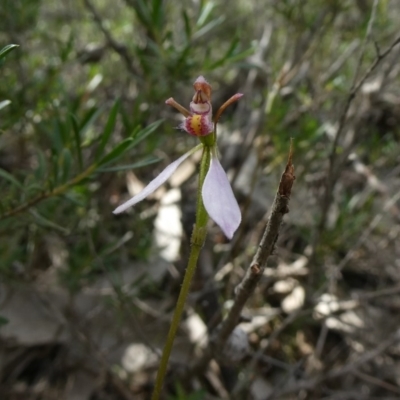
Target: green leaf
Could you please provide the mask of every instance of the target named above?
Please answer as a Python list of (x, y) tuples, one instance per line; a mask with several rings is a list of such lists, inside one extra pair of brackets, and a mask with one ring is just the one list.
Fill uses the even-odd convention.
[(46, 158), (44, 152), (40, 150), (38, 150), (37, 155), (37, 161), (38, 165), (34, 172), (34, 175), (37, 180), (41, 180), (44, 179), (46, 171)]
[(58, 184), (59, 174), (59, 168), (58, 159), (58, 155), (54, 154), (51, 159), (51, 166), (50, 171), (52, 176), (51, 177), (51, 184), (55, 186)]
[(212, 30), (216, 27), (224, 22), (225, 18), (225, 16), (221, 16), (211, 21), (196, 32), (193, 34), (192, 39), (194, 40), (198, 39), (202, 36), (206, 34)]
[(136, 145), (147, 137), (152, 133), (160, 126), (163, 121), (163, 119), (161, 119), (151, 124), (147, 127), (141, 130), (137, 133), (135, 134), (133, 144), (132, 142), (132, 147)]
[(34, 182), (25, 187), (25, 191), (26, 195), (27, 196), (33, 193), (43, 193), (45, 190), (45, 185), (43, 185), (43, 183), (40, 183)]
[(143, 2), (142, 0), (136, 0), (135, 5), (133, 8), (138, 18), (143, 25), (151, 31), (152, 26), (151, 25), (151, 18), (147, 1)]
[(70, 175), (71, 168), (72, 162), (72, 156), (70, 151), (68, 148), (64, 148), (61, 154), (60, 160), (61, 168), (61, 182), (66, 182), (68, 179)]
[(47, 227), (58, 231), (63, 233), (64, 234), (70, 234), (69, 230), (64, 227), (59, 225), (52, 221), (44, 217), (36, 211), (32, 209), (28, 211), (35, 219), (38, 224), (44, 227)]
[(3, 169), (0, 168), (0, 177), (2, 177), (8, 181), (13, 185), (19, 188), (19, 189), (24, 190), (24, 186), (15, 178), (9, 173)]
[(0, 102), (0, 110), (4, 108), (10, 104), (11, 104), (11, 101), (9, 100), (4, 100)]
[(206, 3), (204, 7), (203, 6), (200, 12), (200, 15), (196, 23), (196, 26), (200, 28), (201, 27), (205, 24), (206, 21), (209, 17), (216, 4), (212, 1), (210, 1)]
[(162, 28), (162, 20), (164, 15), (163, 8), (163, 1), (161, 0), (153, 0), (152, 3), (152, 20), (153, 26), (157, 27), (160, 32)]
[(125, 131), (130, 132), (132, 131), (133, 127), (133, 125), (130, 120), (129, 117), (123, 108), (120, 109), (120, 114), (122, 117), (122, 123), (125, 130)]
[(0, 50), (0, 60), (1, 60), (10, 52), (14, 49), (20, 46), (15, 44), (11, 44), (6, 46)]
[(68, 39), (64, 46), (62, 45), (59, 51), (59, 56), (61, 60), (62, 64), (66, 63), (66, 62), (73, 51), (74, 49), (74, 41), (75, 37), (73, 35), (72, 30), (69, 35)]
[(61, 152), (64, 147), (66, 143), (66, 142), (65, 122), (58, 118), (53, 122), (53, 126), (48, 128), (48, 129), (45, 128), (51, 142), (51, 145), (52, 153), (57, 154)]
[(107, 164), (121, 156), (123, 154), (131, 147), (134, 140), (133, 138), (127, 138), (120, 143), (104, 157), (99, 161), (98, 165), (103, 165)]
[(120, 105), (120, 101), (118, 99), (114, 104), (110, 112), (107, 123), (101, 136), (101, 141), (95, 158), (96, 160), (103, 155), (104, 150), (114, 130), (116, 122), (116, 120)]
[(232, 64), (245, 58), (253, 54), (255, 49), (251, 47), (243, 51), (239, 52), (238, 53), (239, 39), (235, 37), (231, 43), (227, 51), (220, 59), (213, 63), (205, 66), (205, 69), (209, 69), (212, 70), (217, 68), (225, 64), (230, 63)]
[(99, 168), (98, 171), (101, 172), (114, 172), (126, 170), (131, 170), (143, 167), (157, 162), (161, 160), (160, 158), (152, 157), (148, 157), (146, 158), (133, 164), (111, 167)]
[(182, 16), (184, 23), (185, 28), (184, 30), (186, 38), (186, 41), (189, 42), (191, 38), (192, 31), (191, 27), (191, 23), (190, 21), (187, 13), (185, 9), (184, 11), (183, 9)]
[(0, 316), (0, 327), (9, 323), (9, 320), (6, 318), (2, 316)]
[(70, 116), (74, 135), (75, 145), (76, 147), (78, 160), (79, 166), (80, 171), (84, 170), (83, 169), (82, 148), (81, 150), (81, 139), (79, 127), (76, 118), (72, 115)]
[(160, 120), (153, 123), (147, 127), (139, 131), (135, 130), (132, 137), (128, 138), (124, 140), (120, 143), (118, 145), (99, 161), (98, 165), (100, 166), (105, 165), (115, 160), (121, 156), (130, 149), (132, 148), (147, 137), (159, 127), (163, 120)]
[(81, 135), (82, 137), (87, 130), (97, 119), (102, 112), (104, 108), (103, 107), (97, 108), (98, 107), (93, 107), (84, 115), (79, 125), (80, 136)]

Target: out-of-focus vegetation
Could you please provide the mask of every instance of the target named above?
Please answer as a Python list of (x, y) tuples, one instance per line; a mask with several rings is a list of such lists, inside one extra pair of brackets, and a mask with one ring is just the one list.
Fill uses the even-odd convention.
[[(222, 163), (228, 172), (243, 212), (243, 223), (230, 244), (212, 224), (174, 353), (165, 391), (169, 399), (351, 399), (398, 398), (400, 394), (399, 366), (400, 250), (400, 80), (398, 33), (400, 5), (397, 1), (337, 0), (195, 1), (129, 0), (114, 2), (95, 0), (52, 2), (48, 0), (3, 0), (0, 9), (0, 391), (3, 399), (147, 399), (153, 385), (159, 350), (163, 343), (184, 270), (194, 216), (197, 162), (188, 162), (165, 188), (123, 215), (113, 216), (112, 210), (147, 183), (169, 163), (195, 144), (197, 140), (175, 129), (180, 122), (176, 112), (164, 104), (169, 96), (188, 106), (195, 78), (203, 74), (212, 85), (215, 108), (236, 91), (246, 96), (223, 116), (218, 132)], [(290, 137), (294, 139), (296, 177), (290, 210), (276, 246), (275, 255), (240, 325), (247, 338), (244, 355), (234, 347), (227, 363), (219, 359), (205, 371), (185, 375), (186, 368), (198, 359), (219, 310), (223, 314), (233, 301), (234, 290), (254, 254), (288, 153)]]

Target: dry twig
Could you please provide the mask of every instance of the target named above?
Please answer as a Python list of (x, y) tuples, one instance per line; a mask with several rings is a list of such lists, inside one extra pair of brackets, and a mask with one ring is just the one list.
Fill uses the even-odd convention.
[(343, 152), (340, 162), (337, 162), (337, 150), (339, 142), (345, 127), (349, 110), (352, 103), (361, 87), (372, 74), (380, 64), (392, 51), (400, 42), (400, 35), (388, 46), (388, 48), (381, 53), (377, 47), (377, 55), (374, 61), (359, 80), (358, 77), (368, 41), (371, 39), (373, 25), (375, 18), (377, 4), (378, 2), (374, 1), (369, 22), (358, 60), (352, 86), (347, 97), (345, 104), (339, 118), (339, 124), (334, 139), (329, 157), (329, 164), (326, 181), (326, 184), (322, 206), (320, 221), (314, 239), (312, 248), (314, 252), (319, 237), (325, 226), (328, 213), (332, 200), (332, 194), (337, 180), (340, 174), (341, 167), (346, 160), (353, 143), (349, 144), (349, 149)]
[(202, 373), (214, 355), (219, 353), (223, 348), (234, 328), (238, 325), (243, 307), (254, 291), (263, 274), (268, 257), (272, 254), (278, 237), (280, 228), (284, 215), (289, 212), (288, 206), (290, 198), (292, 186), (295, 178), (292, 160), (293, 153), (291, 144), (289, 156), (286, 168), (281, 178), (280, 185), (273, 204), (271, 214), (269, 218), (261, 240), (256, 254), (244, 277), (235, 290), (235, 297), (233, 305), (226, 317), (216, 329), (214, 334), (210, 337), (210, 344), (200, 360), (186, 372), (186, 376), (193, 376)]
[(267, 399), (272, 399), (274, 398), (279, 399), (283, 396), (303, 390), (311, 390), (316, 388), (324, 382), (328, 380), (337, 378), (346, 374), (355, 373), (362, 366), (375, 359), (389, 348), (399, 342), (400, 338), (400, 330), (397, 330), (385, 340), (383, 341), (373, 349), (364, 353), (358, 358), (342, 367), (332, 369), (328, 372), (319, 374), (318, 376), (305, 380), (301, 380), (291, 385), (285, 385), (287, 386), (279, 392), (275, 392)]
[(134, 66), (133, 60), (126, 47), (126, 46), (116, 41), (109, 31), (106, 28), (100, 15), (96, 9), (90, 1), (91, 0), (84, 0), (85, 5), (91, 13), (95, 22), (104, 35), (108, 46), (112, 49), (121, 57), (124, 62), (126, 66), (127, 70), (135, 76), (138, 74)]

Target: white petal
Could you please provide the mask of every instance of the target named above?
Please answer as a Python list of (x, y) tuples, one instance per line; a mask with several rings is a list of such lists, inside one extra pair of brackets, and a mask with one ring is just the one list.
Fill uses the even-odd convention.
[(209, 215), (220, 227), (226, 236), (230, 239), (232, 238), (241, 221), (241, 214), (240, 209), (235, 198), (227, 176), (220, 163), (217, 157), (213, 154), (211, 161), (210, 167), (203, 184), (202, 195), (205, 208)]
[(169, 178), (175, 171), (181, 163), (197, 150), (202, 147), (202, 145), (198, 145), (169, 165), (154, 179), (139, 193), (133, 197), (129, 200), (118, 207), (113, 211), (114, 214), (118, 214), (146, 198), (146, 197), (152, 193), (168, 180)]

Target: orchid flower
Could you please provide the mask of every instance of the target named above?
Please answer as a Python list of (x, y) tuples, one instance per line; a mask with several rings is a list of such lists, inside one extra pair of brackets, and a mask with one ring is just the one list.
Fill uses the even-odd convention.
[(170, 97), (165, 103), (177, 109), (180, 113), (184, 115), (185, 119), (179, 126), (179, 128), (196, 137), (202, 142), (169, 165), (139, 193), (115, 209), (114, 214), (120, 213), (144, 199), (162, 185), (188, 157), (198, 150), (203, 149), (203, 155), (207, 154), (209, 161), (206, 166), (207, 170), (201, 190), (202, 200), (207, 213), (222, 230), (230, 240), (241, 222), (241, 213), (226, 174), (218, 159), (218, 151), (216, 143), (216, 125), (223, 111), (231, 104), (239, 99), (243, 94), (235, 94), (220, 107), (213, 120), (212, 116), (211, 93), (211, 87), (203, 76), (199, 76), (194, 83), (195, 93), (190, 104), (190, 111)]

